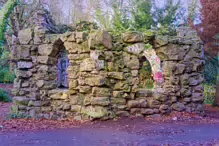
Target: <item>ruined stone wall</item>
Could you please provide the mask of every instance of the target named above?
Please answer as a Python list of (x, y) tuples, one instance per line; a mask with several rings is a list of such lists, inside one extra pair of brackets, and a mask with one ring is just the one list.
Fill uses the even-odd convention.
[[(113, 36), (105, 31), (96, 30), (88, 34), (84, 32), (68, 32), (64, 34), (47, 34), (37, 26), (35, 29), (27, 29), (20, 31), (15, 44), (13, 56), (17, 63), (17, 69), (16, 78), (14, 84), (14, 107), (21, 113), (27, 114), (32, 117), (45, 118), (86, 117), (89, 118), (112, 118), (115, 116), (145, 115), (164, 114), (169, 113), (172, 111), (183, 111), (199, 113), (203, 113), (203, 89), (202, 84), (203, 80), (202, 73), (204, 64), (203, 57), (202, 43), (193, 31), (190, 31), (186, 28), (181, 28), (178, 33), (178, 36), (156, 36), (152, 33), (127, 32), (117, 36)], [(67, 70), (68, 75), (69, 89), (58, 88), (57, 84), (58, 72), (57, 64), (59, 51), (64, 48), (69, 52), (68, 57), (70, 64)], [(142, 72), (142, 58), (146, 58), (151, 66), (151, 73), (147, 76)], [(151, 75), (150, 81), (143, 79)], [(153, 88), (147, 88), (148, 84), (153, 85)]]

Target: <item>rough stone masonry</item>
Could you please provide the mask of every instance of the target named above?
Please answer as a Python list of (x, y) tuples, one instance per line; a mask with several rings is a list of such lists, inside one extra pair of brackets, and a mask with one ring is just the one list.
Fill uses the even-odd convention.
[[(166, 36), (154, 35), (154, 33), (127, 32), (115, 37), (106, 31), (94, 30), (89, 33), (83, 32), (68, 32), (64, 34), (49, 34), (40, 26), (19, 31), (18, 38), (13, 39), (13, 51), (12, 55), (17, 67), (16, 76), (14, 83), (14, 104), (13, 108), (17, 110), (21, 114), (29, 115), (34, 118), (49, 118), (53, 119), (70, 117), (100, 119), (108, 119), (117, 116), (128, 116), (132, 115), (145, 116), (151, 115), (166, 114), (172, 111), (183, 111), (203, 114), (203, 101), (204, 99), (202, 83), (204, 79), (202, 75), (204, 64), (202, 43), (194, 31), (192, 31), (185, 27), (180, 28), (177, 36)], [(69, 65), (67, 69), (69, 88), (58, 88), (57, 80), (58, 76), (58, 58), (57, 54), (65, 48), (68, 53)], [(151, 81), (144, 80), (144, 74), (141, 74), (142, 68), (142, 58), (149, 61), (151, 68)], [(152, 88), (145, 88), (147, 84), (152, 84)], [(141, 83), (145, 81), (145, 85)]]

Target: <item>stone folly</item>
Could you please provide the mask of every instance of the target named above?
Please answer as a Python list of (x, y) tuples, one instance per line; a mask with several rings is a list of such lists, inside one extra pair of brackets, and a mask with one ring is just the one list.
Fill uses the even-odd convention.
[[(180, 29), (177, 36), (156, 36), (152, 34), (133, 32), (124, 33), (119, 36), (112, 36), (109, 32), (105, 31), (96, 30), (91, 33), (79, 32), (68, 32), (64, 34), (49, 34), (37, 27), (34, 29), (26, 29), (19, 32), (18, 37), (13, 42), (13, 59), (16, 60), (16, 78), (14, 82), (14, 107), (20, 112), (35, 118), (49, 118), (54, 119), (71, 117), (107, 119), (117, 116), (126, 116), (135, 115), (144, 116), (158, 114), (166, 114), (172, 111), (203, 113), (203, 102), (204, 98), (202, 85), (203, 79), (202, 73), (204, 64), (203, 56), (202, 43), (193, 31), (189, 30), (185, 33), (184, 28)], [(148, 65), (151, 67), (149, 72), (144, 72)], [(64, 65), (58, 62), (63, 62), (64, 55)]]

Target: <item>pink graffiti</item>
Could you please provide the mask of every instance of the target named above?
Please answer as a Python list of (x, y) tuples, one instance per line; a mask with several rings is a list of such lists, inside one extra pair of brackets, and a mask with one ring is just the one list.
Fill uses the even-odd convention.
[(155, 73), (155, 80), (160, 83), (162, 83), (164, 81), (163, 77), (162, 72), (159, 72)]

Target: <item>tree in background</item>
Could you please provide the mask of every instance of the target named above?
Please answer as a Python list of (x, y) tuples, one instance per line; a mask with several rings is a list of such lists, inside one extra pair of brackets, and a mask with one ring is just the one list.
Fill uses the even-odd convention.
[(0, 11), (0, 45), (3, 45), (5, 41), (5, 34), (7, 27), (8, 24), (8, 20), (14, 9), (18, 2), (17, 0), (8, 0), (4, 5), (2, 9)]
[(9, 42), (7, 42), (5, 38), (6, 38), (5, 35), (7, 29), (10, 24), (9, 20), (10, 16), (13, 12), (15, 7), (18, 3), (18, 0), (7, 0), (9, 1), (5, 2), (1, 10), (0, 11), (0, 82), (6, 83), (11, 82), (13, 82), (14, 77), (10, 72), (8, 69), (8, 58)]
[(104, 27), (105, 29), (109, 29), (111, 26), (111, 30), (115, 30), (117, 32), (121, 31), (130, 30), (144, 31), (153, 28), (158, 28), (158, 23), (161, 26), (163, 26), (158, 29), (163, 29), (163, 27), (166, 27), (172, 26), (174, 27), (176, 20), (179, 19), (180, 5), (180, 1), (177, 1), (176, 5), (173, 0), (169, 0), (165, 1), (164, 7), (160, 7), (156, 6), (155, 0), (130, 0), (126, 5), (120, 1), (114, 2), (112, 6), (112, 10), (113, 12), (111, 13), (104, 11), (106, 9), (98, 9), (96, 14), (97, 18), (97, 22), (99, 22), (100, 26)]
[(166, 1), (163, 7), (159, 8), (161, 7), (156, 6), (155, 1), (155, 0), (152, 2), (154, 3), (153, 6), (154, 10), (153, 11), (153, 19), (157, 25), (158, 23), (161, 24), (163, 26), (173, 25), (177, 20), (178, 19), (182, 19), (177, 16), (180, 10), (180, 1), (177, 1), (176, 5), (175, 3), (174, 5), (174, 0), (166, 0)]
[[(216, 55), (218, 55), (219, 49), (219, 36), (218, 38), (219, 30), (219, 5), (219, 1), (217, 0), (201, 0), (201, 3), (202, 7), (200, 11), (201, 15), (201, 23), (197, 25), (195, 25), (192, 17), (189, 17), (188, 19), (190, 26), (197, 30), (198, 34), (203, 41), (204, 42), (205, 56), (205, 62), (206, 60), (204, 75), (206, 80), (206, 84), (212, 86), (211, 88), (215, 89), (217, 77), (218, 75), (218, 71), (217, 71), (219, 67), (218, 62), (218, 58), (217, 60)], [(219, 96), (216, 96), (215, 101), (214, 99), (215, 104), (219, 106)], [(218, 87), (217, 88), (217, 92), (219, 92)], [(205, 92), (209, 92), (206, 89)]]
[(153, 27), (155, 24), (153, 17), (153, 14), (151, 13), (152, 9), (152, 1), (150, 0), (133, 0), (132, 3), (134, 7), (132, 7), (132, 14), (133, 24), (132, 22), (133, 28), (135, 28), (137, 30), (143, 30), (150, 29), (152, 25)]
[(215, 45), (215, 42), (217, 42), (216, 36), (219, 32), (219, 10), (219, 1), (217, 0), (210, 0), (212, 1), (206, 0), (201, 0), (201, 6), (202, 4), (201, 13), (201, 20), (202, 22), (198, 25), (194, 25), (193, 21), (189, 17), (189, 22), (190, 26), (191, 26), (197, 30), (198, 34), (201, 38), (205, 44), (205, 52), (206, 52), (213, 56), (216, 56), (219, 51), (219, 49), (218, 45)]

